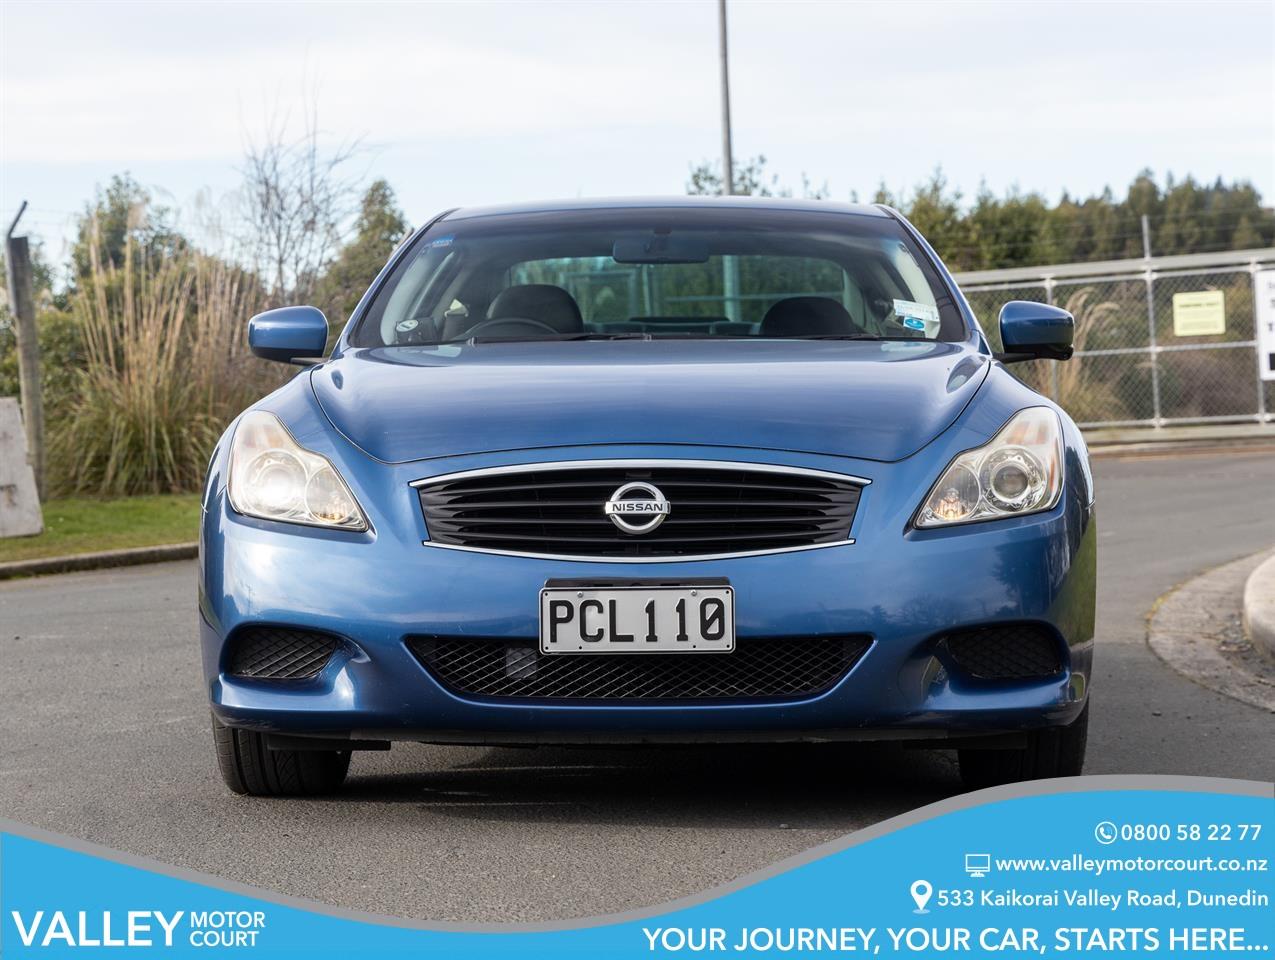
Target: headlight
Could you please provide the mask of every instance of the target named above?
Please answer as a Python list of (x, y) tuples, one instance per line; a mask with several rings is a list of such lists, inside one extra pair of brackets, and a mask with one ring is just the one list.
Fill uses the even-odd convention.
[(1062, 449), (1060, 424), (1056, 413), (1047, 407), (1031, 407), (1018, 412), (987, 445), (957, 455), (930, 491), (918, 512), (915, 523), (917, 527), (928, 528), (1038, 512), (1050, 509), (1057, 503), (1062, 487)]
[(366, 519), (346, 484), (327, 459), (298, 445), (278, 418), (270, 413), (257, 411), (245, 415), (236, 428), (232, 446), (228, 491), (231, 504), (238, 513), (270, 520), (362, 531), (368, 528)]

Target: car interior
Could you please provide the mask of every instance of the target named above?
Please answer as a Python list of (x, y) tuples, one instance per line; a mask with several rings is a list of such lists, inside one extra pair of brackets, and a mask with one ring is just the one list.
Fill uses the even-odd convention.
[[(409, 266), (375, 319), (382, 344), (403, 345), (529, 339), (643, 338), (651, 337), (935, 339), (940, 333), (938, 311), (954, 312), (945, 297), (937, 304), (918, 266), (901, 244), (854, 251), (859, 255), (833, 258), (807, 252), (761, 252), (724, 255), (686, 248), (634, 249), (634, 241), (618, 241), (610, 257), (592, 249), (552, 251), (531, 259), (521, 247), (494, 250), (480, 258), (449, 236), (442, 246), (430, 246)], [(916, 317), (901, 315), (900, 303), (917, 309)]]
[(523, 284), (506, 288), (494, 298), (484, 317), (474, 319), (464, 312), (445, 315), (440, 326), (417, 324), (404, 333), (419, 331), (415, 336), (402, 337), (399, 342), (454, 341), (476, 337), (493, 338), (545, 335), (596, 334), (644, 334), (737, 337), (757, 336), (766, 338), (810, 336), (868, 335), (867, 329), (856, 323), (844, 306), (828, 296), (797, 296), (780, 299), (769, 307), (759, 324), (731, 320), (725, 316), (635, 316), (628, 319), (586, 324), (576, 299), (565, 289), (549, 284)]

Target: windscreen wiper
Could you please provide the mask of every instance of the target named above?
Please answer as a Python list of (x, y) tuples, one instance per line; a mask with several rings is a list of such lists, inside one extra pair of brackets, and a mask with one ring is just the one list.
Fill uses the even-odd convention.
[(583, 331), (574, 333), (562, 334), (544, 339), (568, 341), (585, 340), (639, 340), (648, 341), (654, 338), (651, 333), (640, 331), (615, 332), (611, 333)]
[(652, 334), (640, 332), (607, 333), (589, 332), (578, 332), (548, 335), (501, 337), (492, 337), (476, 336), (460, 341), (468, 345), (498, 343), (543, 342), (559, 342), (585, 340), (653, 340)]
[(814, 335), (796, 335), (788, 337), (782, 337), (777, 339), (814, 340), (848, 341), (933, 342), (923, 337), (897, 336), (888, 336), (865, 334), (818, 334)]
[(648, 331), (646, 332), (629, 332), (607, 333), (586, 332), (560, 335), (556, 337), (535, 338), (551, 340), (640, 340), (646, 341), (659, 340), (699, 340), (752, 339), (754, 338), (710, 333), (699, 333), (692, 331)]

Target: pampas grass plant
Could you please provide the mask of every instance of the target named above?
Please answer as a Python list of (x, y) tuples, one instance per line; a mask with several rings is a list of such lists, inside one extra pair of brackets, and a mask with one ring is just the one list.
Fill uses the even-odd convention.
[[(51, 426), (51, 473), (59, 495), (121, 496), (198, 490), (215, 440), (237, 411), (281, 382), (279, 375), (247, 352), (246, 321), (261, 300), (260, 286), (252, 275), (222, 259), (189, 249), (175, 256), (157, 257), (140, 247), (130, 230), (120, 265), (107, 257), (95, 222), (91, 224), (92, 269), (73, 300), (73, 309), (84, 334), (85, 361), (75, 378), (73, 397), (59, 422)], [(134, 211), (140, 222), (144, 207)]]

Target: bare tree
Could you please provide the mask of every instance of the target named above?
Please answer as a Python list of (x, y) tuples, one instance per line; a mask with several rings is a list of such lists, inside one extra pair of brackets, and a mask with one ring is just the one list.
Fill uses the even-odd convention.
[(291, 139), (288, 117), (272, 119), (262, 140), (249, 142), (245, 157), (242, 219), (246, 234), (245, 243), (267, 288), (270, 305), (309, 301), (323, 272), (341, 245), (343, 232), (358, 204), (358, 178), (345, 174), (351, 159), (359, 152), (359, 141), (346, 141), (331, 147), (323, 145), (315, 108), (306, 109), (304, 128), (299, 138)]
[[(731, 193), (735, 195), (769, 197), (775, 196), (787, 198), (795, 195), (791, 188), (780, 186), (778, 175), (768, 173), (766, 169), (767, 161), (765, 155), (758, 155), (744, 162), (734, 164), (735, 177)], [(686, 189), (687, 195), (698, 196), (720, 195), (724, 192), (720, 164), (706, 160), (692, 167)], [(804, 199), (821, 200), (830, 198), (831, 193), (826, 181), (817, 187), (803, 171), (801, 195)]]

